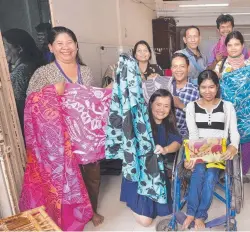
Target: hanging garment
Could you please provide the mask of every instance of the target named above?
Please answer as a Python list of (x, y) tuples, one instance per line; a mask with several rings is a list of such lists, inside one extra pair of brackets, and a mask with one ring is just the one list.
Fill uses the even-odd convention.
[[(39, 92), (35, 92), (29, 95), (27, 99), (25, 111), (25, 129), (27, 152), (27, 162), (22, 191), (19, 203), (20, 209), (22, 211), (34, 208), (43, 205), (50, 216), (63, 230), (70, 230), (75, 231), (82, 230), (87, 222), (91, 219), (93, 214), (87, 191), (80, 172), (79, 164), (85, 164), (90, 162), (94, 162), (104, 157), (104, 139), (105, 137), (104, 130), (106, 126), (107, 112), (101, 113), (106, 110), (105, 106), (109, 101), (109, 96), (111, 91), (94, 88), (88, 88), (80, 85), (66, 84), (64, 95), (58, 96), (53, 85), (45, 87)], [(102, 143), (95, 144), (99, 136), (89, 136), (96, 131), (103, 134)], [(88, 120), (91, 116), (92, 124)], [(86, 138), (81, 136), (86, 133)], [(94, 146), (96, 146), (95, 151), (92, 151)], [(87, 145), (88, 149), (84, 150)], [(100, 122), (97, 122), (99, 117)]]
[(171, 93), (173, 88), (172, 83), (173, 79), (172, 77), (160, 76), (156, 76), (158, 77), (148, 79), (142, 82), (143, 94), (144, 98), (146, 102), (147, 103), (148, 103), (150, 98), (156, 90), (161, 89), (168, 89)]
[(119, 59), (117, 73), (113, 88), (108, 122), (106, 144), (106, 158), (111, 159), (123, 159), (123, 176), (127, 179), (134, 182), (138, 182), (138, 194), (146, 196), (159, 203), (167, 203), (167, 193), (164, 176), (165, 176), (163, 162), (158, 155), (153, 152), (155, 147), (153, 138), (146, 104), (143, 96), (141, 78), (139, 68), (136, 61), (132, 58), (124, 54), (122, 54)]

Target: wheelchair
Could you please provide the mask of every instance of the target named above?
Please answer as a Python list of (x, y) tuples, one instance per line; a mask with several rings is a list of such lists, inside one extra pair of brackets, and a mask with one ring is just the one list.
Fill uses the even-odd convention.
[[(237, 231), (237, 226), (236, 215), (239, 214), (243, 206), (244, 196), (243, 181), (241, 148), (239, 148), (239, 152), (235, 156), (233, 160), (226, 161), (226, 165), (225, 170), (222, 171), (219, 180), (216, 185), (213, 195), (218, 199), (225, 204), (226, 207), (225, 214), (219, 217), (205, 223), (206, 228), (212, 228), (218, 226), (225, 225), (225, 231)], [(184, 151), (184, 147), (183, 145), (177, 154), (176, 154), (174, 162), (171, 164), (167, 164), (169, 169), (172, 164), (172, 183), (171, 193), (173, 201), (173, 214), (168, 218), (161, 220), (156, 226), (156, 231), (178, 231), (178, 226), (183, 224), (185, 218), (185, 214), (181, 211), (185, 205), (187, 200), (188, 193), (188, 189), (187, 184), (189, 182), (191, 175), (191, 171), (184, 168), (184, 159), (185, 155)], [(222, 190), (223, 194), (218, 194), (218, 189)]]

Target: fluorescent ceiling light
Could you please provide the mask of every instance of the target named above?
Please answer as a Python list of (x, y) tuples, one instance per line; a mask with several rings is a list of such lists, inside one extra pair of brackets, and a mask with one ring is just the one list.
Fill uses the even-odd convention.
[[(226, 13), (226, 14), (230, 14), (230, 15), (250, 15), (250, 13)], [(224, 13), (225, 14), (225, 13)]]
[(229, 6), (229, 4), (227, 3), (223, 4), (200, 4), (190, 5), (192, 4), (188, 5), (179, 5), (179, 7), (220, 7)]

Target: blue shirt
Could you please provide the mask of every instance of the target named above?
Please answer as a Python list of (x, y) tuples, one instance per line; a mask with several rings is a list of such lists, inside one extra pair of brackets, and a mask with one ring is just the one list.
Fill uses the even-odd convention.
[[(163, 147), (167, 146), (174, 142), (179, 142), (177, 143), (182, 144), (182, 139), (180, 135), (171, 133), (168, 133), (168, 136), (166, 136), (166, 130), (163, 124), (158, 124), (157, 127), (156, 146), (157, 144)], [(173, 162), (175, 154), (176, 153), (172, 153), (170, 154), (169, 154), (162, 156), (165, 161), (165, 159), (169, 162)]]
[[(173, 85), (173, 94), (174, 96), (178, 96), (181, 101), (185, 106), (190, 102), (197, 101), (195, 100), (199, 99), (199, 92), (196, 86), (189, 82), (188, 81), (184, 88), (178, 89), (176, 87), (176, 82), (174, 79), (172, 83)], [(188, 131), (186, 123), (186, 116), (184, 111), (180, 109), (176, 108), (176, 115), (177, 125), (179, 132), (183, 138), (186, 137), (188, 137)]]
[(187, 56), (189, 60), (189, 71), (188, 75), (189, 81), (193, 83), (198, 81), (197, 80), (197, 79), (200, 73), (207, 68), (207, 60), (206, 56), (205, 56), (200, 53), (200, 56), (196, 56), (190, 49), (186, 48), (175, 52), (176, 53), (181, 53)]

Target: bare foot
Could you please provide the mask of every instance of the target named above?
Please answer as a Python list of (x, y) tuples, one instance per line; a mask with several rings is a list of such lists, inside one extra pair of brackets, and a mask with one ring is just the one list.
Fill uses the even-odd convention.
[(194, 216), (190, 216), (188, 215), (183, 224), (182, 229), (183, 230), (189, 229), (188, 228), (190, 225), (194, 220)]
[(205, 229), (205, 227), (204, 220), (200, 218), (196, 219), (195, 220), (195, 228), (196, 230), (200, 230)]
[(95, 227), (103, 223), (104, 219), (104, 217), (103, 216), (96, 213), (95, 212), (92, 218), (92, 221)]

